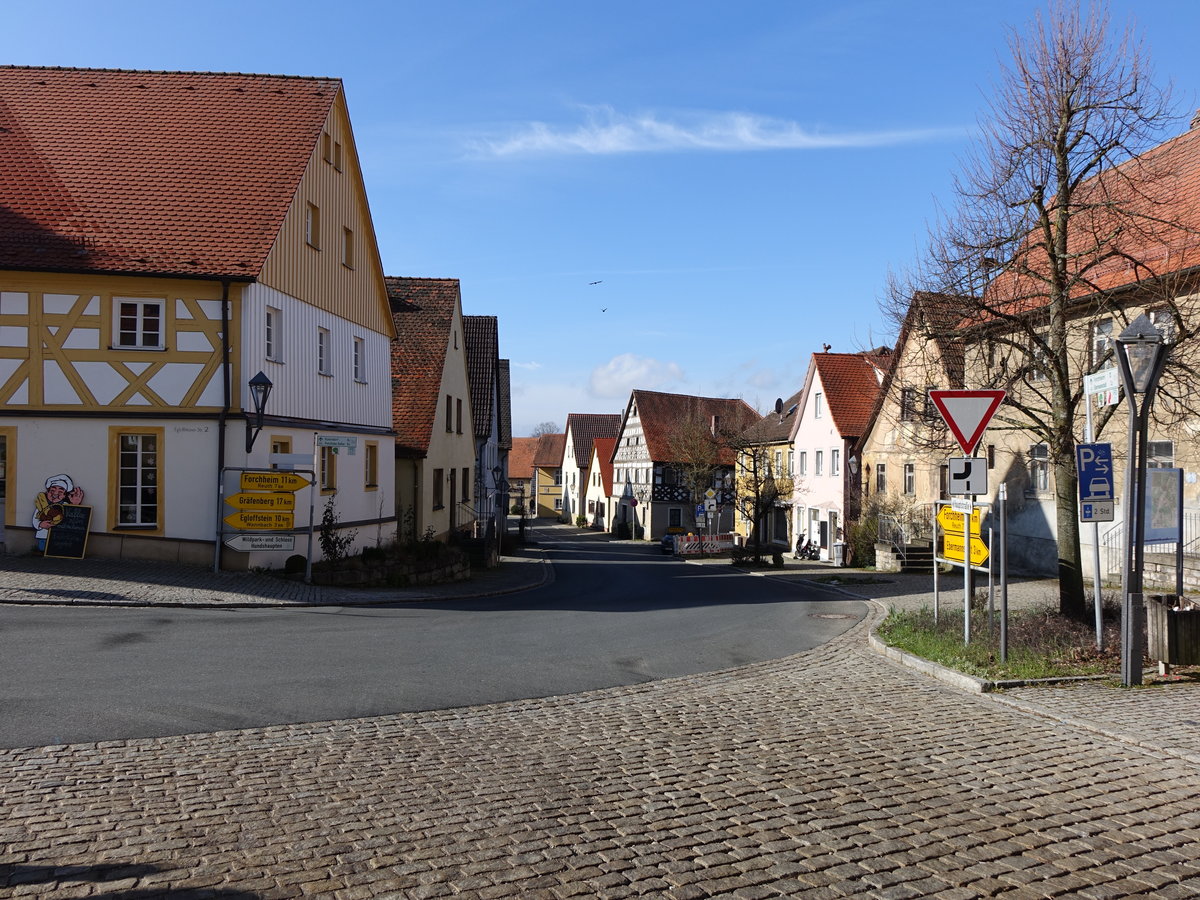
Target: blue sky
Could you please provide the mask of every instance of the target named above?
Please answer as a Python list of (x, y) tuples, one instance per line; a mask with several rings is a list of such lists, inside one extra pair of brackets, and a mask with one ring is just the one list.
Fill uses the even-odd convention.
[[(1008, 26), (1022, 26), (1045, 2), (703, 2), (353, 2), (66, 3), (19, 4), (5, 10), (6, 64), (262, 72), (343, 78), (386, 274), (460, 278), (465, 312), (499, 316), (502, 354), (512, 360), (514, 434), (522, 436), (543, 419), (563, 424), (568, 412), (620, 412), (632, 387), (742, 398), (763, 410), (799, 389), (811, 354), (829, 342), (837, 352), (864, 349), (892, 338), (878, 307), (890, 270), (903, 270), (917, 256), (938, 202), (950, 202), (949, 186), (1003, 59)], [(1160, 81), (1173, 81), (1181, 114), (1198, 105), (1194, 37), (1200, 33), (1200, 3), (1122, 0), (1110, 6), (1118, 29), (1133, 13)]]

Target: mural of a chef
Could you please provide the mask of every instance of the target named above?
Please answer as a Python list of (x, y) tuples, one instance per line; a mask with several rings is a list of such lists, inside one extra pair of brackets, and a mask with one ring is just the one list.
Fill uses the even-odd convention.
[(37, 549), (44, 552), (48, 530), (62, 521), (64, 517), (62, 506), (67, 504), (74, 505), (81, 505), (85, 494), (68, 474), (57, 474), (46, 479), (43, 492), (39, 492), (35, 499), (35, 509), (32, 519), (32, 525), (36, 529)]

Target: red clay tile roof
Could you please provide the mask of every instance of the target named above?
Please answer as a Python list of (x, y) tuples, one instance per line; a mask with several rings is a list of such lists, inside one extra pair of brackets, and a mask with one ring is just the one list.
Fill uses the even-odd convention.
[(862, 354), (832, 353), (813, 353), (813, 364), (819, 373), (825, 396), (825, 403), (842, 438), (854, 438), (863, 434), (869, 422), (875, 402), (879, 394), (882, 369), (877, 366), (878, 358)]
[(561, 467), (565, 448), (566, 433), (558, 434), (543, 434), (538, 439), (538, 445), (534, 457), (534, 466), (541, 468), (548, 468), (552, 469)]
[(497, 389), (497, 397), (499, 405), (498, 428), (498, 447), (503, 450), (510, 450), (512, 445), (511, 406), (511, 392), (510, 359), (499, 359), (497, 371), (498, 376)]
[[(1073, 299), (1200, 266), (1200, 128), (1194, 128), (1083, 184), (1076, 192), (1075, 205), (1096, 201), (1092, 208), (1073, 211), (1068, 251), (1080, 280), (1070, 289)], [(1039, 280), (1007, 270), (994, 277), (984, 293), (987, 304), (1014, 315), (1046, 305), (1047, 287)], [(1027, 252), (1025, 264), (1036, 271), (1045, 268), (1044, 251)], [(1088, 248), (1094, 245), (1101, 234), (1107, 259), (1100, 261)], [(993, 318), (985, 312), (960, 323), (964, 326)]]
[(385, 281), (397, 336), (391, 346), (392, 406), (397, 452), (404, 456), (424, 457), (428, 451), (433, 427), (438, 417), (443, 371), (453, 318), (460, 299), (460, 281), (453, 279), (387, 277)]
[(593, 443), (598, 438), (616, 438), (620, 430), (622, 416), (618, 414), (584, 414), (572, 413), (567, 415), (566, 432), (571, 438), (576, 462), (580, 469), (586, 469), (590, 464)]
[(508, 469), (510, 479), (531, 479), (533, 475), (534, 459), (540, 438), (523, 437), (525, 438), (513, 438), (513, 444), (508, 459)]
[(603, 489), (606, 496), (611, 496), (613, 492), (613, 483), (614, 467), (612, 459), (618, 438), (614, 437), (606, 437), (596, 438), (594, 442), (594, 451), (597, 457), (598, 465), (602, 478)]
[(491, 432), (493, 403), (497, 386), (498, 334), (497, 316), (472, 315), (463, 317), (469, 379), (471, 390), (475, 438), (482, 439), (488, 437)]
[(742, 439), (754, 444), (768, 444), (785, 442), (789, 439), (796, 419), (799, 413), (799, 403), (804, 393), (803, 388), (782, 402), (782, 411), (779, 415), (772, 410), (765, 415), (757, 422), (749, 426), (742, 434)]
[(153, 72), (0, 66), (0, 267), (14, 269), (152, 273), (173, 275), (255, 277), (269, 254), (341, 85), (339, 79), (222, 73)]
[[(642, 390), (633, 390), (631, 401), (636, 404), (650, 458), (655, 462), (673, 463), (671, 448), (671, 435), (681, 424), (697, 423), (709, 428), (713, 416), (720, 416), (719, 428), (738, 433), (760, 418), (756, 411), (740, 399), (707, 398)], [(732, 452), (722, 445), (718, 457), (721, 465), (732, 465), (734, 461)]]

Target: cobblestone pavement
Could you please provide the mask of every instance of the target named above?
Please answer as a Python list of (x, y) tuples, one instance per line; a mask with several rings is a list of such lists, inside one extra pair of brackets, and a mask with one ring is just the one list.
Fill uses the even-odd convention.
[[(572, 897), (943, 897), (1200, 897), (1200, 742), (1180, 725), (1200, 721), (1200, 693), (1192, 683), (1125, 690), (1092, 683), (1067, 689), (1023, 689), (1000, 695), (966, 695), (868, 651), (865, 637), (882, 612), (821, 648), (790, 658), (732, 670), (570, 696), (455, 710), (157, 739), (0, 751), (0, 884), (10, 896), (78, 897)], [(1154, 730), (1175, 732), (1164, 750)]]

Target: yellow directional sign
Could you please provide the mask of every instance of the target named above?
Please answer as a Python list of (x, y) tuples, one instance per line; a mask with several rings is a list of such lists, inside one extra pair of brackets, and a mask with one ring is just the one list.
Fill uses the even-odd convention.
[(311, 483), (309, 479), (303, 476), (289, 472), (279, 471), (277, 472), (242, 472), (240, 478), (240, 489), (244, 491), (295, 491), (307, 486)]
[[(964, 540), (962, 534), (946, 533), (943, 538), (943, 555), (945, 559), (962, 563), (964, 555)], [(975, 566), (982, 565), (988, 558), (990, 554), (986, 545), (979, 538), (972, 536), (970, 540), (970, 565)]]
[(295, 509), (295, 493), (242, 492), (234, 494), (224, 499), (227, 504), (239, 510), (290, 511)]
[[(943, 505), (938, 508), (937, 520), (943, 531), (961, 536), (963, 532), (963, 514), (953, 509), (948, 505)], [(970, 533), (975, 537), (979, 537), (981, 533), (982, 508), (975, 508), (970, 517)]]
[(287, 530), (294, 528), (294, 514), (289, 512), (251, 511), (241, 511), (225, 517), (224, 520), (231, 528), (264, 531)]

